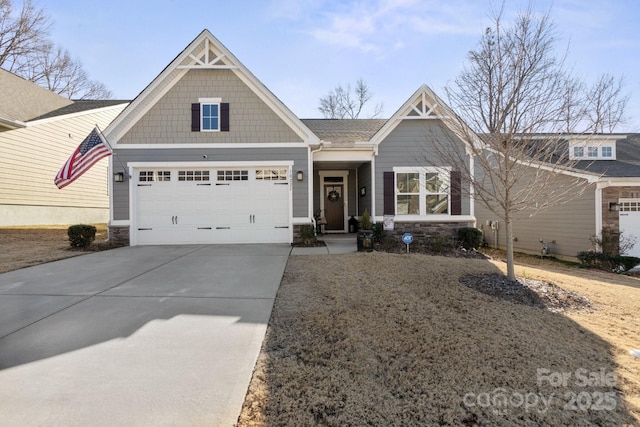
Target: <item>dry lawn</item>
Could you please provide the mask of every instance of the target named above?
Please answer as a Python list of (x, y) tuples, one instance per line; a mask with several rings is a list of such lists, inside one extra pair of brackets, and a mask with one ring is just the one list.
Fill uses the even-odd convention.
[[(459, 276), (504, 271), (504, 263), (497, 261), (437, 257), (415, 254), (362, 253), (321, 257), (290, 256), (265, 339), (239, 421), (238, 426), (454, 425), (638, 425), (640, 418), (640, 360), (628, 354), (631, 349), (640, 348), (640, 287), (636, 279), (596, 272), (560, 268), (555, 273), (539, 266), (518, 267), (519, 275), (554, 281), (557, 285), (588, 297), (597, 309), (591, 313), (554, 314), (546, 310), (508, 302), (481, 293), (458, 283)], [(588, 385), (584, 378), (593, 375)]]
[[(58, 227), (0, 227), (0, 263), (0, 273), (84, 254), (84, 251), (70, 248), (67, 234), (68, 225)], [(97, 230), (95, 243), (99, 247), (107, 238), (106, 224), (96, 224)]]

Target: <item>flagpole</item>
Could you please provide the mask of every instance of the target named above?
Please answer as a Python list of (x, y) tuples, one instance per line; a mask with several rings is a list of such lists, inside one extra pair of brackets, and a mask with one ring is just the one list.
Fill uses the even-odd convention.
[(118, 161), (123, 168), (124, 170), (125, 177), (129, 180), (130, 176), (127, 168), (115, 152), (113, 148), (104, 134), (98, 125), (99, 124), (95, 124), (95, 127), (100, 134), (102, 138), (102, 139), (109, 148), (113, 154), (113, 155)]

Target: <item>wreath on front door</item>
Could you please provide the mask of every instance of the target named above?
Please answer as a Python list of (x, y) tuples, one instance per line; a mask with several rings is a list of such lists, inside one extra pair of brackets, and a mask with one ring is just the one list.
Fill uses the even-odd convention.
[(330, 191), (327, 197), (329, 201), (334, 202), (339, 200), (340, 196), (340, 195), (337, 190), (333, 190), (331, 191)]

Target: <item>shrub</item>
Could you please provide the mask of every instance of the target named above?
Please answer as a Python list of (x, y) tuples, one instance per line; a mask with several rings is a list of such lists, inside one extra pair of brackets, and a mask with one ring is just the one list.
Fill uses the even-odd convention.
[(372, 225), (373, 234), (375, 243), (376, 242), (381, 242), (384, 240), (385, 236), (384, 228), (383, 223), (376, 223)]
[(75, 247), (84, 248), (88, 247), (95, 239), (96, 227), (91, 225), (77, 224), (79, 225), (73, 225), (69, 227), (67, 233), (71, 247)]
[(457, 234), (458, 240), (463, 248), (470, 250), (479, 248), (481, 246), (483, 234), (481, 230), (473, 227), (465, 227), (458, 229)]
[(370, 215), (367, 209), (365, 209), (360, 219), (359, 224), (359, 229), (362, 230), (371, 230), (372, 225), (370, 217)]
[(640, 264), (640, 258), (629, 256), (609, 256), (601, 252), (584, 251), (578, 253), (577, 257), (580, 261), (582, 266), (590, 268), (596, 268), (609, 271), (614, 271), (619, 273), (627, 271)]
[(429, 247), (432, 252), (437, 254), (447, 252), (453, 248), (450, 236), (449, 235), (441, 234), (436, 234), (428, 238), (428, 243)]
[(308, 246), (316, 241), (315, 230), (313, 225), (311, 224), (303, 224), (305, 225), (301, 225), (299, 233), (302, 240), (304, 244)]

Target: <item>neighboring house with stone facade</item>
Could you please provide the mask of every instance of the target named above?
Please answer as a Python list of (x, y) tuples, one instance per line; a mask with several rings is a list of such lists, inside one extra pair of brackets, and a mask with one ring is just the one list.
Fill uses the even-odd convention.
[(447, 125), (445, 104), (426, 86), (421, 86), (389, 120), (300, 120), (208, 31), (204, 29), (139, 95), (103, 132), (123, 165), (111, 159), (112, 175), (126, 178), (121, 182), (112, 182), (110, 238), (126, 240), (132, 245), (161, 244), (294, 242), (301, 224), (313, 224), (316, 213), (326, 219), (325, 232), (346, 233), (350, 216), (359, 217), (366, 209), (377, 222), (393, 223), (394, 231), (441, 232), (475, 224), (474, 207), (469, 190), (462, 188), (460, 172), (440, 161), (429, 150), (430, 145), (445, 139), (456, 146), (471, 163), (464, 144)]
[(54, 185), (54, 178), (59, 169), (91, 130), (97, 125), (104, 128), (123, 110), (127, 102), (110, 100), (92, 101), (75, 101), (65, 98), (0, 68), (0, 226), (40, 225), (107, 222), (109, 215), (108, 179), (107, 174), (108, 164), (106, 160), (101, 161), (71, 185), (61, 190)]
[[(569, 258), (575, 257), (578, 252), (596, 249), (590, 240), (592, 236), (599, 235), (604, 227), (609, 227), (615, 232), (622, 232), (624, 236), (637, 238), (638, 242), (627, 254), (640, 257), (640, 134), (605, 134), (588, 136), (580, 135), (568, 135), (563, 143), (563, 149), (569, 149), (569, 159), (575, 162), (571, 171), (565, 172), (568, 180), (580, 177), (589, 183), (585, 191), (567, 202), (553, 207), (530, 218), (526, 213), (517, 217), (513, 224), (514, 248), (518, 251), (540, 253), (541, 247), (540, 240), (550, 243), (551, 255)], [(488, 244), (492, 245), (505, 246), (505, 234), (500, 223), (493, 227), (489, 224), (496, 222), (494, 215), (481, 204), (477, 204), (475, 212), (479, 228), (483, 229)]]

